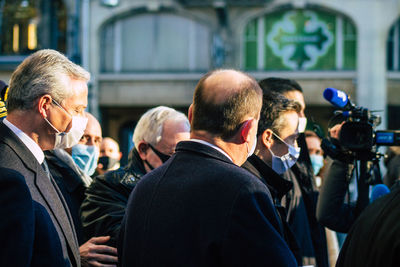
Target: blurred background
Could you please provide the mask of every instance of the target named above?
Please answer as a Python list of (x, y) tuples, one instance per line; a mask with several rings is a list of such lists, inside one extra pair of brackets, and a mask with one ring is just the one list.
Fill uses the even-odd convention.
[(306, 113), (309, 121), (317, 123), (325, 129), (334, 109), (321, 95), (325, 87), (335, 87), (348, 93), (357, 104), (379, 112), (383, 119), (380, 129), (400, 129), (400, 0), (174, 0), (0, 0), (0, 79), (7, 82), (16, 66), (27, 56), (38, 49), (51, 48), (60, 51), (91, 72), (92, 76), (89, 86), (89, 111), (101, 120), (104, 135), (118, 140), (124, 154), (123, 165), (131, 145), (131, 136), (137, 120), (144, 111), (156, 105), (167, 105), (185, 112), (190, 104), (195, 86), (200, 77), (209, 70), (217, 68), (232, 68), (244, 70), (259, 79), (275, 76), (296, 79), (303, 88), (307, 106)]

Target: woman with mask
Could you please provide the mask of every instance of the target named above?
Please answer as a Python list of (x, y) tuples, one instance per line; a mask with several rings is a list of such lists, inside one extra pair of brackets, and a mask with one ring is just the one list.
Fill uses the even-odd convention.
[(322, 182), (322, 177), (321, 175), (324, 164), (323, 149), (322, 151), (321, 144), (321, 139), (314, 131), (310, 131), (309, 130), (305, 131), (305, 136), (308, 149), (310, 158), (314, 173), (316, 181), (316, 184), (318, 188), (321, 186)]

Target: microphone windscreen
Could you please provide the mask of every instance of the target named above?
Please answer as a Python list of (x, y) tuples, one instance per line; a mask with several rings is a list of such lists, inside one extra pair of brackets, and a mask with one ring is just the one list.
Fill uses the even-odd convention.
[(374, 186), (373, 187), (371, 191), (370, 203), (374, 202), (377, 199), (391, 192), (390, 191), (390, 190), (386, 185), (382, 184), (378, 184)]
[(324, 98), (328, 101), (333, 105), (337, 107), (342, 108), (346, 107), (347, 104), (348, 106), (348, 102), (349, 100), (347, 95), (345, 92), (338, 90), (334, 88), (326, 88), (323, 93)]

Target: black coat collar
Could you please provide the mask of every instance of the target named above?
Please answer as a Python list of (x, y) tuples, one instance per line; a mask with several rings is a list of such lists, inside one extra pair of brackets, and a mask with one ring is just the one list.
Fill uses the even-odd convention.
[(263, 181), (269, 188), (274, 197), (278, 198), (279, 200), (292, 189), (293, 185), (291, 181), (286, 180), (278, 174), (262, 160), (257, 156), (253, 154), (242, 166), (244, 168), (248, 170)]
[(220, 152), (210, 146), (194, 141), (182, 141), (177, 144), (176, 148), (176, 152), (190, 152), (200, 154), (220, 160), (231, 164), (234, 164), (230, 159)]

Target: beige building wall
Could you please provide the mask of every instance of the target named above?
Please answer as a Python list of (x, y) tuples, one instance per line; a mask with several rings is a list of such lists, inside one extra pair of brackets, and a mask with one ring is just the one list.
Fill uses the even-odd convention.
[[(357, 28), (358, 36), (357, 69), (352, 72), (337, 72), (333, 71), (321, 72), (255, 72), (250, 74), (259, 79), (274, 76), (296, 79), (303, 87), (307, 104), (313, 111), (317, 109), (332, 111), (331, 105), (322, 98), (322, 91), (327, 87), (334, 87), (343, 90), (349, 94), (356, 103), (374, 110), (386, 110), (387, 104), (394, 105), (400, 105), (399, 75), (387, 73), (386, 68), (386, 43), (389, 29), (399, 17), (400, 12), (400, 1), (396, 0), (290, 0), (275, 0), (259, 6), (243, 7), (228, 7), (228, 21), (229, 29), (219, 33), (225, 41), (227, 52), (224, 67), (242, 68), (242, 37), (245, 26), (251, 19), (288, 5), (300, 8), (314, 6), (345, 15), (353, 21)], [(102, 28), (109, 21), (138, 11), (153, 12), (166, 8), (180, 15), (202, 21), (214, 32), (220, 30), (215, 10), (211, 7), (186, 8), (175, 1), (166, 0), (162, 1), (120, 0), (118, 6), (109, 8), (103, 5), (98, 1), (89, 1), (90, 8), (86, 15), (90, 17), (88, 21), (89, 36), (87, 45), (89, 53), (87, 57), (88, 67), (92, 74), (91, 111), (101, 116), (102, 110), (107, 110), (107, 114), (114, 109), (113, 116), (114, 122), (108, 122), (109, 128), (104, 130), (118, 138), (116, 129), (128, 120), (126, 112), (130, 110), (141, 109), (158, 105), (174, 106), (184, 108), (190, 105), (195, 85), (203, 73), (185, 73), (105, 74), (100, 72), (101, 41), (100, 36)], [(131, 120), (135, 121), (138, 117), (131, 112), (132, 116)], [(318, 114), (312, 114), (317, 119), (325, 120), (326, 118), (319, 118)], [(119, 120), (118, 114), (124, 118)], [(386, 112), (381, 114), (386, 118)]]
[[(357, 68), (353, 71), (307, 71), (251, 72), (250, 74), (259, 79), (276, 76), (295, 79), (302, 85), (309, 110), (317, 114), (308, 114), (318, 121), (325, 121), (333, 108), (322, 97), (323, 90), (327, 87), (335, 87), (348, 93), (357, 104), (375, 110), (386, 110), (387, 106), (400, 108), (400, 72), (386, 72), (386, 45), (389, 29), (400, 16), (400, 1), (396, 0), (272, 0), (259, 6), (227, 6), (227, 28), (221, 28), (216, 13), (215, 6), (197, 7), (186, 7), (173, 0), (119, 0), (117, 7), (108, 7), (102, 4), (102, 0), (81, 0), (81, 35), (82, 65), (91, 72), (89, 111), (99, 117), (103, 124), (105, 134), (119, 139), (121, 127), (130, 123), (134, 123), (145, 110), (156, 105), (166, 105), (185, 110), (191, 104), (194, 87), (204, 72), (178, 73), (169, 72), (155, 73), (101, 73), (100, 59), (102, 54), (101, 41), (101, 33), (105, 25), (111, 21), (134, 14), (145, 13), (156, 13), (161, 10), (166, 10), (185, 17), (199, 21), (208, 27), (213, 34), (218, 32), (225, 43), (226, 55), (224, 67), (241, 69), (243, 65), (242, 50), (244, 28), (250, 20), (289, 5), (294, 8), (315, 7), (345, 15), (354, 23), (357, 29)], [(13, 69), (0, 70), (0, 79), (8, 81)], [(71, 13), (75, 11), (74, 0), (66, 0), (67, 6)], [(214, 1), (217, 5), (223, 1)], [(386, 118), (385, 112), (381, 114)]]

